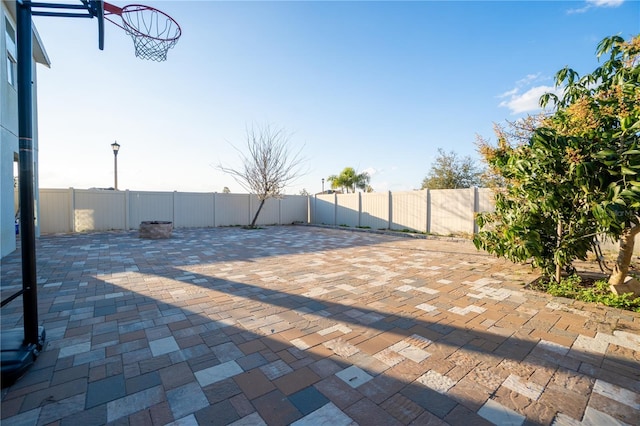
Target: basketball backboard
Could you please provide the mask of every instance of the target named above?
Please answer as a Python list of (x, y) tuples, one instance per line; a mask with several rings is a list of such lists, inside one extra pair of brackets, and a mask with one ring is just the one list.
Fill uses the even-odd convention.
[(31, 16), (67, 17), (74, 18), (97, 18), (98, 24), (98, 46), (100, 50), (104, 49), (104, 0), (80, 0), (80, 4), (69, 4), (60, 2), (42, 3), (31, 3)]

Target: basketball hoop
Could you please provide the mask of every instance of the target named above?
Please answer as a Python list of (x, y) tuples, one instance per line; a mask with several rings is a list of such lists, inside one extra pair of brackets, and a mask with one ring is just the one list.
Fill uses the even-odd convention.
[[(171, 17), (165, 13), (150, 6), (135, 4), (120, 7), (104, 2), (104, 18), (123, 29), (132, 37), (135, 48), (135, 55), (142, 59), (146, 59), (160, 62), (166, 60), (168, 50), (175, 46), (181, 34), (181, 29), (178, 23)], [(115, 21), (108, 16), (117, 15), (121, 17), (121, 24)]]

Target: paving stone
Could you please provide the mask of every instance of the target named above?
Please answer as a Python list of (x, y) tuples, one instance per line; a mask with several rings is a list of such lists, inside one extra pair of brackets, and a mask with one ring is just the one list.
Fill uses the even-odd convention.
[(285, 395), (290, 395), (308, 386), (312, 385), (320, 380), (320, 377), (308, 368), (304, 367), (273, 380), (273, 384), (277, 386)]
[(83, 411), (85, 407), (85, 399), (84, 395), (78, 395), (48, 404), (42, 407), (38, 421), (42, 424), (48, 424)]
[(191, 414), (175, 421), (169, 423), (165, 426), (198, 426), (198, 422), (196, 418), (195, 419), (195, 415)]
[(399, 426), (403, 424), (385, 411), (376, 404), (365, 398), (364, 398), (350, 406), (344, 410), (344, 413), (359, 424), (375, 426), (377, 425), (384, 426)]
[(107, 405), (102, 405), (86, 410), (82, 410), (66, 416), (59, 420), (59, 425), (62, 426), (95, 425), (107, 423)]
[(54, 372), (50, 382), (51, 385), (55, 385), (74, 380), (81, 378), (87, 378), (89, 370), (89, 364), (83, 364), (81, 365), (61, 370), (58, 370)]
[(225, 379), (242, 373), (243, 371), (241, 367), (234, 361), (228, 361), (228, 362), (195, 372), (195, 376), (201, 386), (204, 387), (211, 384)]
[(194, 415), (198, 425), (225, 425), (233, 423), (235, 421), (240, 419), (240, 418), (230, 401), (223, 401), (216, 404), (208, 406), (194, 413)]
[(260, 369), (270, 380), (274, 380), (280, 377), (293, 371), (293, 369), (283, 361), (279, 359), (266, 365), (261, 366)]
[[(592, 393), (591, 397), (588, 402), (590, 407), (625, 423), (631, 424), (635, 424), (640, 416), (640, 410), (634, 409), (628, 405), (609, 398), (597, 393)], [(566, 410), (568, 415), (572, 415), (572, 411)]]
[(558, 412), (562, 412), (574, 418), (578, 419), (582, 418), (585, 409), (589, 400), (585, 394), (580, 394), (569, 389), (552, 384), (549, 384), (544, 390), (539, 400), (542, 403), (555, 408)]
[(431, 370), (416, 379), (417, 382), (434, 390), (440, 393), (444, 394), (452, 387), (457, 383), (448, 377)]
[(260, 366), (265, 365), (269, 363), (260, 353), (254, 353), (237, 359), (236, 362), (240, 365), (243, 370), (247, 371)]
[(457, 404), (454, 400), (429, 388), (415, 385), (409, 385), (403, 389), (400, 393), (404, 396), (420, 406), (424, 409), (434, 414), (440, 418), (444, 418)]
[(229, 378), (216, 382), (202, 389), (203, 390), (209, 401), (212, 404), (234, 397), (236, 395), (241, 394), (242, 391), (233, 378)]
[(254, 400), (253, 404), (260, 416), (267, 424), (276, 426), (283, 425), (288, 425), (301, 418), (302, 414), (296, 408), (288, 399), (288, 398), (277, 389)]
[(532, 400), (538, 400), (538, 399), (544, 390), (544, 387), (535, 383), (527, 382), (524, 381), (519, 377), (513, 374), (512, 374), (503, 382), (502, 386), (519, 393), (524, 396)]
[[(616, 425), (625, 426), (632, 423), (625, 423), (607, 414), (590, 407), (587, 407), (583, 418), (581, 423), (588, 425)], [(635, 421), (632, 417), (631, 421)], [(637, 420), (637, 417), (634, 419)]]
[(477, 412), (478, 415), (491, 422), (498, 425), (521, 425), (525, 422), (525, 417), (491, 399), (489, 399)]
[(165, 390), (167, 390), (186, 384), (194, 380), (194, 374), (186, 362), (174, 364), (157, 370)]
[(149, 345), (152, 355), (155, 357), (162, 355), (179, 350), (180, 348), (177, 343), (173, 335), (168, 337), (163, 338), (156, 340), (150, 340)]
[(216, 346), (212, 348), (213, 352), (222, 364), (228, 361), (233, 361), (239, 358), (244, 357), (244, 354), (234, 343), (228, 342)]
[(420, 416), (425, 411), (424, 409), (407, 398), (399, 394), (395, 394), (380, 404), (380, 407), (384, 409), (388, 413), (394, 417), (403, 424), (408, 424)]
[(425, 411), (416, 419), (410, 423), (410, 426), (445, 426), (450, 425), (433, 414), (427, 411)]
[(258, 413), (253, 413), (246, 416), (230, 424), (229, 426), (267, 426), (267, 425)]
[(86, 408), (88, 409), (123, 397), (127, 394), (124, 376), (120, 374), (120, 375), (108, 377), (104, 379), (89, 383), (87, 390)]
[(346, 383), (353, 388), (356, 388), (367, 382), (373, 378), (373, 377), (358, 367), (356, 366), (351, 366), (347, 368), (335, 374), (335, 375), (341, 379)]
[(263, 395), (275, 389), (276, 387), (264, 374), (260, 369), (254, 369), (232, 377), (233, 379), (244, 393), (249, 400), (253, 400), (255, 398)]
[(151, 372), (147, 373), (126, 379), (125, 384), (127, 394), (131, 394), (150, 388), (163, 384), (162, 383), (160, 375), (156, 370)]
[(335, 376), (330, 376), (313, 385), (335, 404), (339, 408), (343, 409), (361, 399), (363, 395), (344, 382), (343, 380)]
[(486, 418), (462, 405), (457, 405), (444, 419), (444, 421), (452, 425), (461, 424), (467, 424), (476, 426), (490, 426), (494, 424), (503, 425), (518, 425), (523, 423), (511, 423), (513, 417), (499, 417), (497, 422)]
[(312, 386), (310, 386), (289, 395), (289, 399), (298, 410), (305, 416), (330, 403), (330, 401), (320, 392)]
[(256, 411), (251, 403), (244, 394), (239, 394), (228, 399), (233, 406), (239, 416), (244, 417)]
[(322, 359), (317, 361), (309, 365), (309, 368), (316, 373), (319, 377), (324, 378), (328, 377), (342, 370), (340, 366), (331, 360), (327, 358)]
[(473, 411), (477, 411), (487, 400), (494, 392), (496, 390), (490, 390), (483, 386), (483, 383), (478, 381), (474, 378), (468, 375), (456, 383), (453, 387), (448, 390), (447, 395), (461, 404)]
[(400, 390), (407, 384), (402, 381), (383, 375), (379, 375), (359, 386), (358, 391), (375, 403), (379, 404), (386, 400)]
[(607, 397), (615, 401), (617, 401), (630, 407), (635, 410), (640, 410), (640, 395), (636, 393), (602, 380), (597, 379), (593, 387), (593, 392)]
[(156, 387), (144, 390), (107, 403), (107, 422), (113, 422), (138, 411), (148, 408), (161, 402), (165, 398), (161, 386)]
[(174, 418), (178, 419), (195, 412), (209, 405), (209, 402), (199, 385), (193, 382), (165, 392), (166, 396), (173, 414)]
[(32, 392), (27, 394), (24, 399), (21, 409), (21, 412), (28, 411), (44, 404), (62, 400), (77, 395), (86, 393), (88, 384), (86, 379), (81, 378), (71, 381)]
[(325, 425), (346, 426), (354, 425), (354, 421), (330, 402), (325, 405), (291, 424), (293, 426), (308, 426)]

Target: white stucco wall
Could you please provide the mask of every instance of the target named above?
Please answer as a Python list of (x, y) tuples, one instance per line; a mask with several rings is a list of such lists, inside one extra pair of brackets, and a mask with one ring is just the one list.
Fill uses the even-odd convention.
[[(14, 30), (16, 29), (16, 2), (12, 1), (2, 0), (0, 18), (0, 51), (2, 60), (0, 66), (0, 207), (0, 258), (16, 250), (15, 219), (16, 204), (15, 206), (13, 185), (14, 177), (14, 160), (18, 155), (19, 150), (18, 137), (18, 109), (17, 86), (9, 84), (7, 70), (7, 50), (5, 18), (9, 20)], [(33, 134), (34, 181), (36, 232), (36, 236), (40, 235), (39, 219), (38, 140), (37, 85), (36, 63), (39, 63), (49, 67), (50, 63), (36, 29), (34, 28), (32, 39), (33, 44), (34, 58), (32, 65), (33, 90), (32, 94)]]

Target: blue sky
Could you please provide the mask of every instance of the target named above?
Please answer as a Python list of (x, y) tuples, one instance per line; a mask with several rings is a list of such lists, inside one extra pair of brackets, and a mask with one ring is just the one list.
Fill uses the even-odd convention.
[[(164, 63), (136, 59), (131, 39), (117, 26), (105, 22), (105, 51), (97, 50), (97, 20), (33, 17), (51, 61), (51, 68), (38, 67), (40, 187), (47, 188), (79, 188), (113, 186), (113, 156), (110, 145), (115, 139), (122, 146), (118, 158), (119, 189), (168, 191), (221, 192), (226, 185), (234, 192), (244, 192), (238, 183), (213, 167), (219, 163), (238, 167), (240, 158), (232, 145), (244, 148), (246, 126), (268, 124), (289, 132), (292, 149), (301, 148), (308, 172), (285, 191), (294, 195), (304, 188), (313, 193), (321, 191), (321, 180), (349, 166), (370, 173), (375, 191), (401, 191), (419, 188), (440, 148), (479, 159), (475, 146), (476, 134), (493, 140), (493, 124), (536, 113), (538, 97), (553, 88), (553, 74), (567, 64), (583, 75), (598, 66), (594, 51), (600, 39), (617, 33), (627, 39), (640, 32), (640, 1), (600, 0), (594, 1), (480, 1), (346, 2), (142, 1), (170, 14), (181, 24), (183, 35)], [(119, 7), (129, 3), (114, 1)]]

